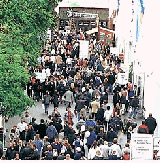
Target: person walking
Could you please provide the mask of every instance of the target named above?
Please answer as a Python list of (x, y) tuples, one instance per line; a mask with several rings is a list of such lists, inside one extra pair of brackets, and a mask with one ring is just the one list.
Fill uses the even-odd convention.
[(154, 134), (155, 129), (157, 125), (156, 119), (152, 117), (152, 113), (149, 113), (149, 117), (145, 120), (145, 125), (147, 126), (149, 130), (149, 134)]
[(63, 96), (66, 102), (67, 107), (71, 107), (71, 103), (73, 103), (74, 99), (73, 94), (74, 93), (70, 91), (72, 90), (68, 90), (68, 92), (67, 90)]
[(48, 91), (46, 91), (46, 95), (44, 95), (44, 103), (45, 109), (45, 113), (48, 115), (49, 106), (51, 97), (50, 96)]
[(21, 122), (19, 124), (18, 122), (17, 129), (19, 129), (20, 134), (20, 138), (19, 136), (20, 140), (25, 140), (25, 132), (27, 125), (28, 124), (24, 122), (23, 118), (21, 118)]
[(98, 108), (100, 108), (100, 101), (99, 103), (98, 98), (96, 98), (95, 101), (92, 102), (91, 105), (92, 118), (94, 118), (95, 115), (95, 118), (98, 111)]
[(132, 115), (135, 120), (136, 118), (136, 113), (139, 102), (138, 98), (136, 97), (138, 96), (134, 96), (134, 97), (131, 101), (130, 106), (131, 104), (132, 109), (131, 114), (130, 112), (129, 116), (131, 119)]

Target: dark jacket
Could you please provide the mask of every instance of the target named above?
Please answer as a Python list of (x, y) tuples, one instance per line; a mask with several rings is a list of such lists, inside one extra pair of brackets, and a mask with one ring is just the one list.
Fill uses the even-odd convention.
[(58, 143), (56, 146), (53, 142), (51, 143), (52, 149), (57, 149), (58, 153), (61, 151), (61, 145)]
[(106, 137), (107, 141), (108, 142), (113, 142), (113, 139), (118, 137), (117, 136), (117, 135), (115, 131), (110, 130), (110, 131), (107, 132), (107, 139)]
[(80, 159), (82, 156), (82, 154), (80, 153), (75, 153), (74, 160), (80, 160)]
[(103, 156), (101, 157), (96, 156), (91, 160), (104, 160), (104, 157)]
[(99, 108), (96, 116), (96, 120), (100, 120), (103, 121), (104, 117), (104, 109), (103, 108)]
[(59, 155), (57, 158), (57, 160), (64, 160), (66, 157), (63, 155)]
[(36, 133), (33, 129), (29, 130), (28, 129), (26, 136), (26, 141), (29, 142), (29, 140), (34, 140), (34, 135), (35, 137)]
[(126, 102), (126, 98), (123, 94), (120, 99), (120, 103), (123, 104), (127, 103)]
[(43, 138), (44, 138), (45, 135), (46, 137), (46, 130), (47, 128), (45, 124), (39, 124), (38, 127), (38, 132), (40, 135), (41, 140)]
[(46, 131), (46, 135), (48, 136), (48, 139), (53, 139), (58, 135), (57, 131), (55, 127), (51, 125), (51, 126), (48, 127)]
[(87, 145), (93, 145), (91, 144), (95, 141), (93, 140), (96, 140), (96, 136), (95, 132), (91, 131), (90, 134), (90, 135), (87, 139)]
[(40, 158), (40, 154), (39, 156), (38, 150), (34, 150), (34, 151), (31, 157), (31, 160), (39, 160)]
[(115, 81), (115, 79), (114, 74), (113, 76), (112, 74), (108, 76), (108, 80), (109, 84), (113, 85)]
[(156, 119), (152, 117), (148, 117), (145, 121), (145, 125), (148, 127), (149, 131), (154, 131), (157, 125)]
[(6, 155), (5, 156), (7, 160), (10, 160), (14, 158), (16, 154), (16, 152), (14, 148), (13, 150), (10, 146), (8, 149), (7, 147)]
[(108, 158), (108, 160), (117, 160), (117, 155), (109, 155)]
[(139, 102), (138, 98), (133, 98), (131, 101), (131, 106), (134, 107), (138, 107)]
[(113, 103), (117, 103), (120, 102), (120, 98), (119, 94), (115, 93), (117, 94), (114, 94), (113, 99)]
[(89, 118), (86, 122), (86, 126), (91, 127), (95, 127), (96, 129), (96, 124), (94, 120), (90, 119)]
[(53, 158), (53, 152), (51, 151), (49, 151), (46, 156), (45, 159), (46, 160), (52, 160)]

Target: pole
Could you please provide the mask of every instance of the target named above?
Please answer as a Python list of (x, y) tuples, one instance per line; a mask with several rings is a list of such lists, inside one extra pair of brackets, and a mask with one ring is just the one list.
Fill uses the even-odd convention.
[(5, 137), (4, 133), (5, 129), (5, 115), (4, 118), (2, 116), (3, 122), (3, 149), (4, 151), (5, 141)]

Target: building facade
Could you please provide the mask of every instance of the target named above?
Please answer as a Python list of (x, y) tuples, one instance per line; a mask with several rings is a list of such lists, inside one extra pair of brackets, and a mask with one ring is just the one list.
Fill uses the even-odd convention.
[[(96, 16), (93, 16), (97, 14), (99, 18), (99, 25), (104, 28), (106, 28), (108, 27), (109, 9), (110, 8), (104, 8), (80, 7), (60, 7), (59, 10), (59, 16), (60, 14), (59, 23), (59, 30), (66, 30), (70, 25), (70, 17), (68, 15), (68, 11), (71, 11), (73, 14), (72, 18), (73, 22), (71, 22), (75, 25), (76, 31), (83, 30), (81, 31), (86, 31), (91, 30), (91, 29), (96, 27)], [(81, 13), (83, 14), (78, 14)]]

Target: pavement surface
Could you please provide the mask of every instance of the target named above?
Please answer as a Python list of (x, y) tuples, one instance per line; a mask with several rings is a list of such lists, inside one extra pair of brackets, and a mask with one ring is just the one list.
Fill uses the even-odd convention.
[[(29, 108), (28, 112), (30, 113), (31, 117), (37, 118), (36, 119), (36, 123), (39, 124), (41, 119), (47, 120), (48, 118), (48, 117), (45, 113), (43, 108), (42, 107), (42, 101), (37, 102), (37, 100), (35, 103), (36, 105), (30, 108)], [(5, 128), (9, 131), (13, 126), (18, 124), (20, 121), (20, 116), (14, 116), (16, 117), (9, 118), (8, 122), (5, 123)], [(125, 134), (121, 133), (119, 133), (118, 136), (118, 143), (122, 146), (120, 147), (124, 147), (125, 143), (127, 142), (127, 138)], [(66, 106), (64, 104), (60, 104), (58, 108), (59, 111), (61, 115), (62, 119), (62, 125), (64, 125), (64, 121), (63, 120), (64, 114), (66, 110)], [(5, 147), (8, 147), (9, 145), (9, 132), (6, 132)], [(112, 104), (113, 95), (109, 95), (109, 100), (108, 105), (110, 105), (111, 109), (112, 111), (113, 109), (113, 102)], [(132, 121), (137, 122), (137, 126), (138, 126), (141, 124), (142, 118), (137, 115), (137, 119)], [(74, 128), (76, 132), (77, 130), (75, 126), (78, 121), (77, 117), (75, 116), (73, 120), (74, 123), (73, 128)], [(52, 112), (54, 108), (53, 105), (53, 104), (50, 104), (49, 111), (49, 116)], [(122, 120), (127, 119), (128, 115), (128, 113), (124, 114), (126, 115), (122, 115)], [(75, 103), (73, 103), (73, 105), (71, 107), (72, 113), (74, 111)], [(135, 133), (137, 129), (137, 127), (134, 130)]]

